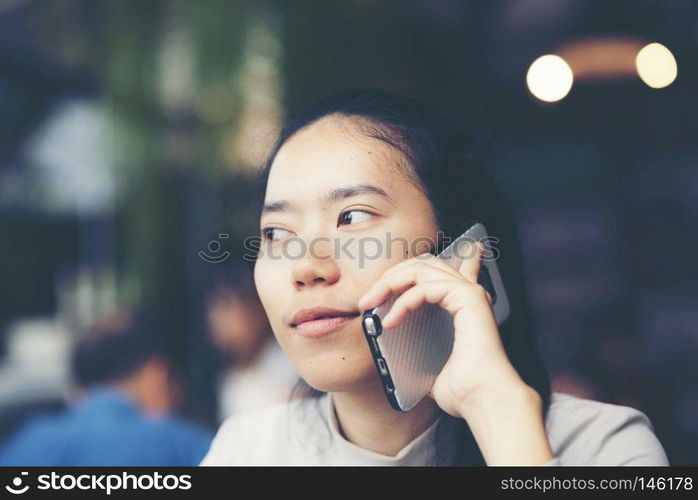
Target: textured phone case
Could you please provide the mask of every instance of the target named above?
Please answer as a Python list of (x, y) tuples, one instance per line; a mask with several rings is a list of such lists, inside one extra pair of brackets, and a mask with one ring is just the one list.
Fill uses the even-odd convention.
[[(439, 305), (426, 303), (413, 311), (409, 312), (397, 328), (383, 329), (379, 320), (387, 314), (398, 296), (391, 296), (387, 301), (371, 311), (365, 311), (363, 319), (363, 327), (388, 399), (395, 409), (405, 411), (412, 409), (430, 390), (436, 378), (449, 358), (453, 345), (454, 332), (452, 316)], [(499, 325), (509, 315), (509, 305), (500, 275), (494, 262), (483, 258), (478, 281), (493, 295), (493, 308)], [(475, 240), (479, 241), (487, 235), (484, 227), (478, 222), (437, 256), (449, 263), (453, 268), (458, 269), (467, 250), (459, 251), (461, 243)]]

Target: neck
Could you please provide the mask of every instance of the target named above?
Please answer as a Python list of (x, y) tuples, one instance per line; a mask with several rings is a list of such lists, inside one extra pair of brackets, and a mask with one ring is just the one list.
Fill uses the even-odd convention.
[(138, 385), (134, 380), (130, 379), (126, 379), (115, 383), (109, 386), (110, 389), (115, 390), (125, 396), (131, 401), (140, 406), (141, 400), (141, 392), (139, 389)]
[(399, 412), (392, 409), (386, 399), (379, 381), (371, 381), (356, 390), (332, 393), (335, 409), (340, 431), (346, 439), (358, 446), (388, 456), (394, 456), (409, 443), (431, 426), (440, 415), (440, 410), (431, 398), (426, 397), (414, 408), (408, 412)]

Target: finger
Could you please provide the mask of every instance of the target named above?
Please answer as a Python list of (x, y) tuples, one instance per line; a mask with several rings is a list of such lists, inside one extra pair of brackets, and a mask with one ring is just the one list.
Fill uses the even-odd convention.
[(432, 266), (447, 272), (455, 277), (461, 277), (457, 269), (455, 269), (445, 260), (429, 253), (425, 253), (413, 258), (401, 262), (385, 270), (381, 276), (381, 278), (390, 274), (401, 271), (411, 266), (420, 264), (424, 264)]
[(444, 298), (453, 288), (462, 282), (455, 280), (436, 280), (421, 283), (407, 290), (394, 302), (386, 316), (381, 320), (381, 324), (386, 327), (392, 328), (399, 325), (408, 313), (415, 310), (425, 303), (439, 304)]
[(450, 279), (463, 278), (460, 276), (455, 276), (449, 271), (422, 263), (414, 263), (413, 265), (404, 267), (403, 269), (384, 275), (375, 283), (370, 288), (358, 301), (358, 308), (365, 310), (377, 306), (384, 302), (392, 294), (401, 293), (420, 282), (442, 279)]
[(415, 264), (417, 262), (421, 262), (436, 266), (449, 272), (457, 276), (463, 276), (473, 283), (478, 283), (478, 276), (483, 254), (485, 253), (485, 247), (481, 242), (472, 240), (463, 240), (453, 244), (450, 258), (444, 258), (428, 253), (421, 254), (413, 258), (404, 261), (386, 270), (383, 274), (389, 274)]
[(398, 326), (409, 312), (415, 310), (425, 303), (438, 304), (447, 311), (454, 316), (460, 311), (467, 309), (468, 314), (479, 317), (479, 321), (487, 320), (493, 316), (493, 312), (487, 293), (481, 285), (467, 282), (461, 279), (443, 279), (439, 280), (432, 280), (420, 283), (407, 290), (395, 300), (386, 316), (380, 320), (383, 326), (391, 328)]
[(458, 272), (472, 282), (477, 284), (481, 263), (481, 259), (485, 249), (481, 243), (477, 242), (470, 242), (464, 241), (454, 249), (454, 259), (460, 260), (460, 264), (458, 267)]
[(394, 270), (398, 270), (411, 265), (416, 262), (424, 262), (435, 256), (431, 252), (427, 251), (409, 258), (403, 260), (385, 270), (383, 274), (385, 274)]

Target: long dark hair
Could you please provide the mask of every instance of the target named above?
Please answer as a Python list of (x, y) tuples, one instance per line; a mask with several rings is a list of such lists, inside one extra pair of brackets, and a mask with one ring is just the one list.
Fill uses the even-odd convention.
[[(451, 117), (429, 110), (417, 100), (405, 94), (376, 88), (364, 88), (334, 94), (318, 101), (290, 120), (283, 129), (269, 156), (262, 172), (257, 197), (260, 216), (271, 166), (280, 148), (298, 131), (329, 115), (353, 119), (354, 125), (365, 135), (385, 142), (406, 159), (411, 167), (409, 174), (426, 195), (433, 208), (439, 228), (449, 242), (463, 232), (467, 220), (478, 220), (484, 224), (490, 236), (499, 238), (496, 247), (499, 252), (498, 264), (511, 304), (510, 316), (499, 329), (509, 359), (523, 380), (540, 394), (543, 404), (543, 419), (547, 414), (550, 402), (550, 384), (547, 370), (539, 353), (528, 303), (526, 282), (515, 220), (512, 210), (480, 158), (477, 143), (471, 135), (464, 132)], [(436, 434), (436, 463), (455, 465), (484, 465), (484, 459), (465, 420), (443, 413)], [(317, 397), (325, 393), (312, 388), (300, 380), (305, 396)]]

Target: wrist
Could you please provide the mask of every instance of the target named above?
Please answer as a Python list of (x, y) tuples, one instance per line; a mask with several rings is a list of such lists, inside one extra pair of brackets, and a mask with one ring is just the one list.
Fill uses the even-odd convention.
[(461, 404), (460, 410), (461, 414), (468, 424), (488, 465), (538, 465), (546, 463), (553, 458), (542, 416), (542, 399), (536, 390), (522, 382), (489, 386), (489, 390), (474, 394)]
[(489, 418), (490, 415), (500, 417), (509, 413), (522, 411), (531, 412), (542, 412), (542, 399), (537, 391), (520, 379), (512, 381), (493, 383), (483, 387), (459, 402), (459, 410), (462, 417), (469, 421), (480, 418)]

